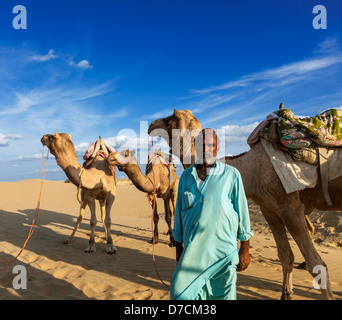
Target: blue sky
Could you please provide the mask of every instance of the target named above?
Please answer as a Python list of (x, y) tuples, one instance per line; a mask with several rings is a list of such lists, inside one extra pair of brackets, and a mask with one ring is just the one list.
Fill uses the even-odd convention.
[[(155, 119), (170, 115), (174, 109), (191, 109), (203, 126), (225, 130), (225, 154), (236, 154), (249, 150), (245, 140), (255, 126), (283, 102), (298, 116), (316, 115), (325, 109), (342, 106), (342, 4), (338, 1), (194, 1), (162, 1), (48, 0), (8, 0), (0, 2), (0, 181), (13, 181), (25, 179), (40, 178), (41, 158), (41, 138), (45, 133), (62, 132), (70, 133), (80, 158), (88, 145), (101, 136), (117, 149), (123, 144), (143, 150), (147, 149), (146, 126)], [(14, 5), (25, 5), (27, 12), (27, 30), (15, 30), (12, 25)], [(314, 30), (312, 23), (315, 16), (312, 11), (316, 4), (325, 5), (327, 12), (327, 29)], [(62, 180), (66, 177), (50, 156), (46, 179)]]

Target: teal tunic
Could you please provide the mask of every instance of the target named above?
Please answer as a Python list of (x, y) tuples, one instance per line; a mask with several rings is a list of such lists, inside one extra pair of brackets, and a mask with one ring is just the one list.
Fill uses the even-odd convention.
[(236, 266), (239, 262), (237, 246), (237, 240), (247, 241), (253, 234), (250, 228), (249, 211), (240, 173), (237, 169), (217, 161), (210, 171), (199, 190), (197, 182), (198, 178), (195, 165), (185, 170), (180, 179), (175, 213), (173, 235), (176, 241), (184, 244), (184, 250), (171, 280), (170, 293), (171, 299), (182, 300), (207, 299), (235, 299)]

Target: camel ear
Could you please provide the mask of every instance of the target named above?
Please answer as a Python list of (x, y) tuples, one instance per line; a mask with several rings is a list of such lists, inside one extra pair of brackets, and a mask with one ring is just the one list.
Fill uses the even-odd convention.
[(136, 151), (135, 149), (131, 151), (131, 155), (134, 156)]
[(60, 138), (60, 136), (55, 129), (55, 133), (54, 131), (55, 135), (55, 137), (58, 138)]
[(72, 137), (71, 134), (67, 134), (68, 138), (71, 140)]
[(178, 118), (182, 117), (181, 116), (181, 113), (175, 108), (174, 109), (174, 115)]

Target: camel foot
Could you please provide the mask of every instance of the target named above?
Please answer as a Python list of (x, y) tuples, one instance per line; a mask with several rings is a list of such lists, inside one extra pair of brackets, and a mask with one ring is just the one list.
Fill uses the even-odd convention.
[(159, 242), (157, 237), (155, 237), (153, 238), (152, 236), (152, 239), (148, 241), (148, 243), (153, 244), (153, 243), (156, 244)]
[(114, 245), (110, 245), (106, 247), (106, 253), (110, 255), (114, 254), (118, 251), (116, 247)]
[(84, 253), (92, 253), (96, 251), (96, 250), (95, 246), (91, 246), (91, 245), (87, 247), (84, 251)]
[(307, 270), (307, 265), (305, 261), (304, 262), (298, 265), (297, 268), (298, 269)]
[(283, 289), (281, 297), (281, 300), (292, 300), (292, 295), (293, 293), (294, 292)]
[(74, 241), (72, 239), (68, 239), (64, 241), (63, 244), (70, 244)]

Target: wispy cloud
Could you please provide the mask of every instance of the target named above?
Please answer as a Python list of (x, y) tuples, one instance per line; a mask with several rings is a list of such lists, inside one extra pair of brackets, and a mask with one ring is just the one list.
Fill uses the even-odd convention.
[(50, 49), (46, 55), (42, 55), (36, 54), (31, 57), (31, 60), (35, 61), (44, 62), (56, 59), (58, 58), (58, 55), (56, 55), (53, 49)]
[(57, 106), (61, 107), (74, 102), (79, 102), (103, 95), (113, 90), (112, 81), (107, 82), (96, 86), (89, 87), (75, 86), (72, 88), (65, 86), (61, 86), (50, 88), (51, 87), (44, 88), (27, 90), (26, 92), (14, 92), (13, 103), (1, 108), (0, 115), (4, 115), (24, 113), (28, 111), (33, 107), (39, 106), (44, 107), (53, 108), (53, 106)]
[(23, 137), (23, 136), (16, 134), (0, 134), (0, 147), (10, 146), (9, 145), (12, 140), (22, 139)]
[(91, 65), (89, 61), (85, 59), (83, 59), (77, 62), (75, 62), (75, 58), (69, 54), (65, 53), (61, 53), (57, 54), (54, 49), (50, 49), (47, 54), (38, 54), (36, 53), (31, 55), (30, 58), (31, 61), (45, 62), (53, 60), (59, 59), (65, 62), (67, 65), (81, 69), (93, 69), (93, 65)]
[(12, 161), (28, 161), (33, 160), (40, 159), (42, 158), (42, 154), (40, 153), (34, 153), (36, 154), (26, 155), (20, 155), (12, 159)]
[(280, 66), (280, 67), (265, 70), (261, 72), (252, 73), (241, 78), (235, 81), (228, 82), (221, 85), (196, 90), (196, 89), (191, 90), (191, 92), (203, 94), (211, 93), (216, 91), (220, 91), (236, 87), (245, 87), (255, 82), (269, 82), (265, 84), (272, 87), (276, 85), (280, 86), (285, 84), (289, 84), (305, 78), (300, 77), (300, 76), (338, 64), (342, 62), (342, 54), (340, 53), (331, 56), (309, 59)]
[[(342, 61), (342, 52), (339, 48), (339, 42), (337, 38), (328, 38), (319, 44), (317, 49), (308, 58), (281, 65), (273, 68), (266, 68), (263, 70), (243, 75), (237, 79), (204, 88), (190, 90), (191, 97), (189, 97), (188, 107), (198, 113), (200, 113), (199, 118), (202, 117), (201, 112), (206, 114), (201, 120), (206, 124), (219, 124), (230, 119), (234, 121), (250, 121), (261, 120), (270, 112), (277, 108), (280, 102), (285, 102), (290, 96), (292, 101), (302, 105), (313, 97), (316, 99), (316, 103), (324, 104), (321, 108), (334, 107), (333, 103), (338, 102), (340, 106), (342, 94), (341, 91), (340, 81), (337, 81), (340, 76)], [(335, 94), (335, 100), (331, 101), (320, 99), (321, 96), (327, 96), (328, 92), (331, 95)], [(215, 113), (206, 113), (211, 107), (215, 107)], [(263, 114), (262, 118), (255, 116), (259, 115)]]

